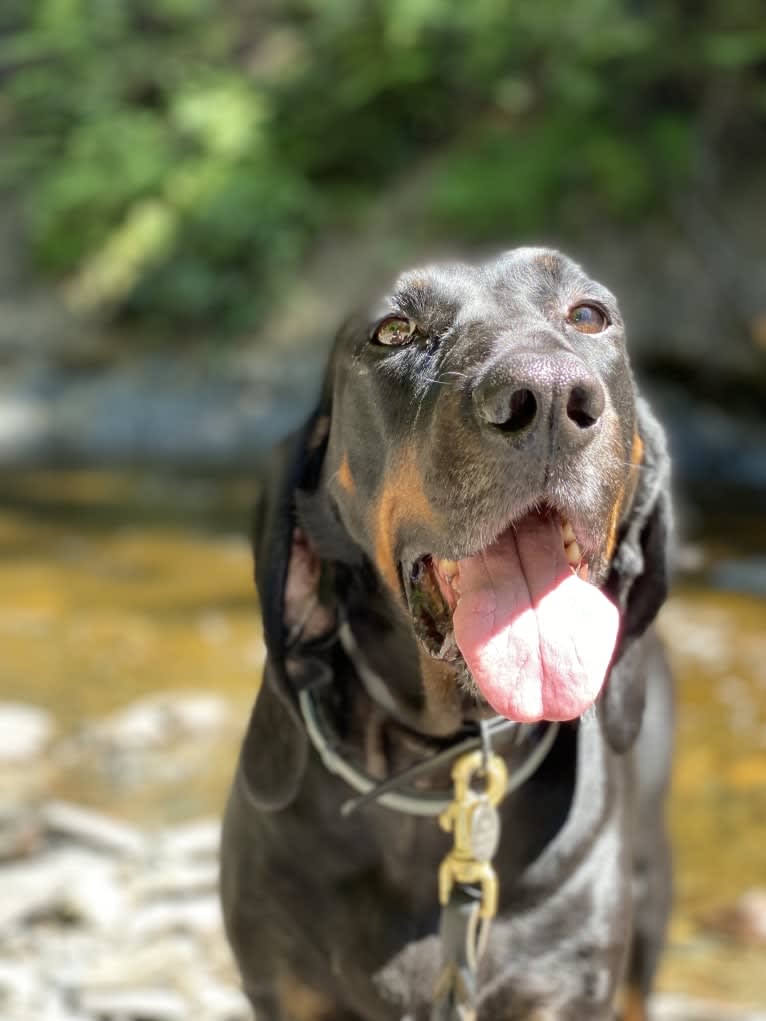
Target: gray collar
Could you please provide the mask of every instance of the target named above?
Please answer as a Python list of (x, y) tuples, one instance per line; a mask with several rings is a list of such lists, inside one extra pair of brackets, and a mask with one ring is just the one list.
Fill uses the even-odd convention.
[(326, 727), (321, 713), (317, 709), (312, 691), (305, 688), (299, 695), (299, 705), (307, 732), (325, 767), (330, 772), (342, 779), (358, 796), (344, 803), (341, 810), (344, 815), (348, 815), (365, 804), (375, 802), (395, 811), (418, 816), (435, 816), (441, 814), (453, 799), (452, 790), (428, 791), (405, 785), (410, 781), (448, 763), (459, 755), (483, 747), (502, 734), (512, 731), (514, 736), (513, 747), (529, 743), (529, 751), (517, 766), (509, 772), (506, 794), (518, 788), (530, 778), (543, 761), (553, 745), (559, 729), (559, 723), (547, 723), (539, 741), (533, 743), (526, 740), (539, 725), (517, 724), (498, 716), (486, 722), (479, 735), (464, 739), (400, 774), (382, 782), (374, 779), (343, 757), (336, 749), (337, 741)]

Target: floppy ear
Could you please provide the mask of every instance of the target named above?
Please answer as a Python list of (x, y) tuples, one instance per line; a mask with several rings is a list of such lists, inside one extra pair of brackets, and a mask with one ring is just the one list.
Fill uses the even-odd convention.
[(309, 650), (334, 630), (334, 611), (320, 603), (319, 594), (322, 566), (313, 544), (297, 522), (296, 497), (299, 489), (316, 487), (329, 429), (329, 401), (325, 401), (301, 430), (286, 439), (275, 451), (266, 474), (255, 510), (253, 534), (256, 585), (259, 596), (267, 656), (262, 686), (253, 709), (242, 747), (240, 767), (250, 799), (262, 810), (276, 811), (286, 806), (296, 795), (307, 760), (307, 738), (297, 705), (296, 688), (315, 679), (307, 674), (323, 670), (324, 662), (311, 657)]
[(615, 751), (622, 752), (631, 746), (640, 729), (646, 693), (646, 671), (643, 666), (643, 645), (638, 641), (656, 616), (667, 594), (669, 547), (672, 524), (670, 493), (670, 467), (664, 433), (644, 400), (639, 398), (637, 403), (638, 427), (644, 453), (635, 494), (619, 536), (605, 590), (617, 604), (621, 613), (621, 626), (615, 654), (604, 694), (599, 702), (599, 715), (607, 738)]

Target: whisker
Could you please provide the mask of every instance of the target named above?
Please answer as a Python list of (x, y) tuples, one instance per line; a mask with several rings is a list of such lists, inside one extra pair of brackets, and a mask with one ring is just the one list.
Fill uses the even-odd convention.
[(657, 472), (658, 468), (654, 466), (641, 463), (629, 462), (620, 460), (615, 462), (617, 464), (621, 466), (648, 472)]

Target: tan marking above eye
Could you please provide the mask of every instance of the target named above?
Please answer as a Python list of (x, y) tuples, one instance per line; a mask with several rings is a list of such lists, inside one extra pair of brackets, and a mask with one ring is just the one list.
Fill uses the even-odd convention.
[(391, 315), (382, 320), (373, 333), (372, 341), (385, 346), (403, 346), (411, 342), (417, 334), (417, 324), (412, 320), (403, 316)]
[(584, 302), (574, 306), (568, 311), (567, 322), (580, 332), (588, 334), (594, 334), (602, 332), (608, 327), (609, 321), (605, 312), (596, 305)]

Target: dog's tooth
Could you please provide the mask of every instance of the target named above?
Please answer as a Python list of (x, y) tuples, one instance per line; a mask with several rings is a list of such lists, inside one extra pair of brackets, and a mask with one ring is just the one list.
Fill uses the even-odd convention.
[(459, 566), (456, 561), (444, 559), (439, 561), (439, 569), (446, 579), (450, 580), (459, 574)]
[(562, 523), (561, 530), (565, 546), (567, 546), (576, 541), (576, 537), (574, 531), (570, 522), (567, 520)]
[(582, 554), (579, 545), (576, 540), (572, 540), (565, 548), (565, 552), (568, 563), (573, 566), (577, 566), (580, 562), (582, 558)]

